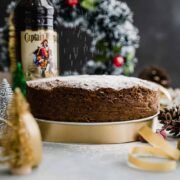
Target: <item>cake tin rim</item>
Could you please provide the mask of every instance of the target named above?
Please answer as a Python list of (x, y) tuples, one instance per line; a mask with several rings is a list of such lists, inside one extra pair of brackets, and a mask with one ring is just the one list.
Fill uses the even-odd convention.
[(126, 124), (137, 123), (147, 121), (149, 121), (153, 119), (158, 116), (159, 112), (154, 115), (150, 116), (147, 116), (149, 117), (133, 120), (124, 121), (110, 122), (91, 122), (93, 123), (89, 122), (90, 123), (84, 122), (63, 122), (59, 121), (47, 120), (43, 119), (35, 118), (37, 121), (46, 123), (51, 124), (69, 125), (84, 126), (95, 126), (110, 125), (115, 125)]

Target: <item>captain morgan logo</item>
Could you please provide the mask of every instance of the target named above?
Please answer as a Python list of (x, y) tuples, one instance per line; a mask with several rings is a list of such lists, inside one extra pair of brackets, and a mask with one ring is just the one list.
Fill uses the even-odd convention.
[(58, 69), (57, 56), (57, 33), (51, 30), (43, 30), (35, 31), (28, 30), (21, 32), (21, 44), (22, 44), (21, 48), (23, 64), (23, 69), (25, 73), (27, 81), (28, 80), (29, 80), (37, 78), (50, 77), (57, 76), (58, 72), (57, 67)]

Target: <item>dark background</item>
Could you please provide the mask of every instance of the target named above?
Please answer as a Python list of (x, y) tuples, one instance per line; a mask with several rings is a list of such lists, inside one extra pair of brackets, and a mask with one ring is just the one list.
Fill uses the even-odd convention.
[[(136, 67), (135, 74), (136, 76), (143, 67), (150, 65), (156, 65), (166, 68), (172, 77), (173, 85), (180, 88), (180, 0), (153, 0), (149, 1), (145, 0), (124, 0), (129, 6), (134, 13), (134, 21), (135, 25), (139, 28), (141, 39), (140, 43), (140, 47), (137, 52), (137, 56), (139, 61)], [(88, 49), (88, 43), (90, 42), (90, 38), (84, 36), (84, 34), (80, 33), (78, 39), (77, 36), (80, 30), (68, 29), (68, 30), (61, 27), (61, 44), (60, 42), (61, 50), (61, 66), (63, 70), (70, 70), (71, 65), (73, 65), (73, 70), (78, 70), (83, 65), (84, 61), (88, 59), (91, 55)], [(10, 0), (0, 0), (0, 26), (4, 26), (4, 21), (5, 11), (6, 7)], [(74, 58), (74, 50), (78, 56)], [(71, 57), (72, 61), (66, 61)]]

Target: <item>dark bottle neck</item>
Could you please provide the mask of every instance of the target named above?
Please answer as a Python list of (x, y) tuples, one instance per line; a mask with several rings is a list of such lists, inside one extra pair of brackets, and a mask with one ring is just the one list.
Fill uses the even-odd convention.
[(15, 9), (14, 20), (15, 22), (15, 26), (17, 30), (32, 29), (36, 29), (43, 28), (47, 29), (49, 28), (53, 28), (54, 20), (54, 8), (51, 3), (47, 0), (20, 0)]

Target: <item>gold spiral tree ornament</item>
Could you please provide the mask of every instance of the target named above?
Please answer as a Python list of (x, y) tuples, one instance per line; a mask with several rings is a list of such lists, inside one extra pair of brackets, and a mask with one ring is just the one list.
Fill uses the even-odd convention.
[(2, 146), (1, 159), (1, 163), (7, 163), (9, 166), (13, 174), (22, 175), (28, 174), (31, 172), (32, 168), (38, 166), (40, 163), (42, 159), (42, 144), (40, 131), (38, 126), (35, 120), (29, 110), (29, 106), (26, 100), (20, 90), (21, 89), (16, 89), (13, 96), (11, 101), (9, 104), (7, 114), (8, 114), (8, 118), (6, 122), (7, 126), (6, 125), (6, 130), (3, 134), (1, 138)]

